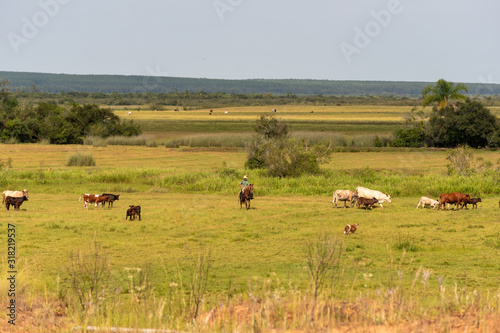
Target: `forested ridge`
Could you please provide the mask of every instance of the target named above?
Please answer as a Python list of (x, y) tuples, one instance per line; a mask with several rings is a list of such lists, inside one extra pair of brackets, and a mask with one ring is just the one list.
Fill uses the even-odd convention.
[[(385, 96), (398, 96), (417, 97), (421, 95), (422, 89), (430, 82), (363, 81), (314, 80), (294, 79), (258, 79), (236, 80), (196, 78), (167, 77), (153, 76), (97, 75), (56, 74), (23, 72), (12, 72), (0, 71), (0, 80), (9, 81), (14, 91), (57, 93), (64, 92), (111, 93), (143, 93), (148, 92), (159, 93), (182, 92), (186, 91), (214, 93), (218, 92), (242, 94), (263, 94), (267, 93), (281, 95), (291, 94), (308, 95), (366, 96), (370, 95)], [(469, 94), (494, 95), (500, 93), (500, 84), (486, 83), (468, 83)]]

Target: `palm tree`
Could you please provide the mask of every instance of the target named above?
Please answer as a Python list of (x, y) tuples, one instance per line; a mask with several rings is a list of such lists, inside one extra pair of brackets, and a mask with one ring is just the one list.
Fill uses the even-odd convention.
[(423, 90), (422, 89), (423, 105), (424, 107), (434, 102), (438, 102), (438, 109), (446, 108), (450, 99), (458, 99), (465, 100), (467, 97), (459, 92), (464, 91), (468, 94), (468, 89), (466, 85), (462, 83), (455, 84), (447, 81), (443, 79), (437, 81), (436, 85), (431, 85), (425, 86)]

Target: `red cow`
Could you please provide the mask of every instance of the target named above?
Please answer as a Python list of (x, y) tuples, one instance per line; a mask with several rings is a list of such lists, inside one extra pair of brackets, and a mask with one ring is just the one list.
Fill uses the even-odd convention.
[(464, 194), (459, 192), (456, 192), (452, 193), (440, 194), (439, 210), (442, 206), (442, 208), (445, 209), (445, 204), (456, 204), (455, 208), (459, 210), (459, 205), (463, 202), (467, 200), (471, 200), (469, 194)]

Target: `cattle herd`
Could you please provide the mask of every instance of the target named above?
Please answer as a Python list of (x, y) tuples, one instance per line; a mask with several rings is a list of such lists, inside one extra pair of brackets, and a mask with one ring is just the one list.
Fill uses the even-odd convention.
[[(89, 205), (90, 204), (94, 203), (97, 209), (100, 203), (103, 208), (107, 202), (108, 204), (108, 208), (113, 207), (114, 201), (119, 200), (120, 195), (118, 195), (107, 193), (103, 193), (102, 195), (94, 194), (84, 194), (80, 195), (79, 201), (83, 201), (84, 205), (84, 209), (88, 209)], [(14, 210), (19, 210), (21, 205), (24, 201), (28, 201), (29, 194), (28, 190), (24, 189), (23, 191), (12, 191), (8, 190), (4, 191), (2, 195), (3, 199), (2, 203), (5, 204), (6, 209), (9, 210), (10, 206), (14, 206)], [(141, 206), (130, 205), (126, 213), (126, 221), (130, 216), (130, 220), (135, 220), (136, 216), (141, 220)]]
[[(375, 204), (379, 205), (383, 208), (382, 202), (392, 203), (391, 198), (388, 194), (378, 191), (362, 187), (357, 187), (355, 191), (347, 190), (335, 190), (333, 193), (332, 208), (340, 202), (344, 201), (344, 209), (348, 202), (351, 208), (356, 204), (358, 209), (363, 205), (367, 211), (368, 207), (373, 210)], [(416, 208), (423, 208), (427, 205), (434, 210), (436, 208), (445, 210), (451, 204), (455, 204), (454, 210), (464, 208), (468, 209), (466, 204), (472, 204), (472, 209), (477, 208), (477, 203), (482, 202), (481, 198), (471, 198), (469, 194), (464, 194), (459, 192), (441, 194), (438, 201), (424, 196), (421, 197)], [(120, 195), (107, 193), (100, 194), (84, 194), (80, 195), (79, 202), (83, 199), (84, 209), (88, 209), (90, 204), (94, 203), (97, 209), (100, 203), (103, 208), (108, 202), (108, 208), (112, 207), (114, 202), (118, 200)], [(13, 191), (7, 190), (2, 193), (4, 205), (8, 211), (10, 206), (14, 206), (14, 210), (19, 210), (24, 201), (28, 201), (29, 191), (25, 189), (21, 191)], [(141, 206), (130, 205), (126, 212), (126, 219), (135, 220), (136, 216), (141, 220)], [(355, 224), (345, 226), (344, 234), (354, 233), (359, 225)]]
[[(355, 191), (345, 190), (335, 190), (333, 193), (332, 207), (337, 208), (337, 204), (343, 200), (345, 209), (348, 201), (352, 208), (356, 203), (358, 209), (362, 206), (373, 209), (375, 204), (379, 204), (381, 208), (383, 208), (382, 203), (385, 201), (391, 204), (391, 199), (390, 195), (375, 190), (371, 190), (363, 187), (357, 187)], [(421, 197), (416, 208), (422, 207), (422, 209), (427, 205), (434, 209), (437, 207), (444, 210), (449, 207), (450, 204), (455, 204), (455, 209), (467, 208), (467, 204), (472, 204), (472, 209), (477, 208), (477, 203), (482, 202), (481, 198), (471, 198), (469, 194), (465, 194), (458, 192), (450, 193), (441, 194), (439, 200), (435, 200), (424, 196)]]

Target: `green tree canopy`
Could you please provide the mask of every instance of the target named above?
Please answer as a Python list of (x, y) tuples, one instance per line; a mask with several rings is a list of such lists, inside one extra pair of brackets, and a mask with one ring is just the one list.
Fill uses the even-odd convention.
[(468, 99), (463, 103), (458, 103), (457, 108), (450, 106), (440, 109), (431, 115), (426, 130), (426, 135), (429, 145), (439, 147), (456, 147), (459, 145), (468, 145), (473, 148), (482, 147), (500, 147), (500, 120), (494, 115), (482, 103)]

